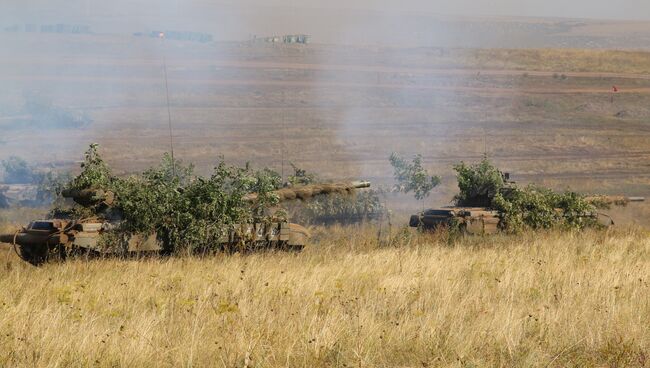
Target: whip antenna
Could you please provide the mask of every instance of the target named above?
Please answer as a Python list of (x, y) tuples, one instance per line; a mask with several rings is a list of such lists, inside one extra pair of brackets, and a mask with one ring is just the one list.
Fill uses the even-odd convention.
[[(163, 62), (164, 78), (165, 82), (166, 102), (168, 116), (168, 120), (169, 134), (171, 155), (173, 175), (176, 177), (174, 150), (173, 133), (170, 102), (168, 79), (165, 50), (164, 47), (163, 48), (162, 52)], [(158, 35), (162, 41), (163, 46), (164, 46), (165, 34), (162, 32)]]

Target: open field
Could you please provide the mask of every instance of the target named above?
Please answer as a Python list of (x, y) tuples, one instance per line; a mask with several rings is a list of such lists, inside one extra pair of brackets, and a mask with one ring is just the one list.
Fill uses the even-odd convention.
[[(287, 174), (290, 161), (327, 179), (369, 179), (376, 185), (392, 184), (389, 153), (422, 154), (428, 170), (443, 177), (442, 185), (424, 203), (389, 194), (388, 203), (393, 213), (393, 242), (378, 241), (376, 225), (335, 229), (311, 228), (316, 235), (305, 252), (162, 259), (73, 261), (34, 268), (19, 261), (9, 248), (0, 249), (0, 366), (342, 366), (372, 367), (423, 366), (648, 367), (650, 363), (650, 237), (646, 230), (626, 224), (650, 226), (650, 202), (610, 211), (619, 225), (609, 232), (523, 234), (511, 237), (467, 238), (449, 244), (440, 237), (400, 230), (409, 213), (448, 202), (456, 190), (451, 165), (462, 160), (476, 160), (486, 155), (520, 183), (536, 182), (560, 190), (650, 197), (650, 52), (561, 49), (509, 50), (310, 45), (302, 46), (169, 42), (119, 35), (1, 34), (0, 82), (0, 160), (16, 154), (44, 168), (73, 169), (89, 142), (100, 142), (103, 156), (120, 174), (141, 170), (156, 162), (170, 148), (163, 74), (163, 54), (168, 68), (175, 154), (206, 174), (218, 160), (272, 167)], [(86, 127), (33, 126), (25, 106), (32, 95), (70, 113), (86, 113), (93, 121)], [(0, 232), (12, 231), (45, 210), (0, 210)], [(621, 92), (611, 96), (614, 84)]]
[(505, 367), (647, 367), (650, 363), (650, 239), (645, 232), (623, 229), (611, 232), (527, 234), (515, 237), (469, 238), (450, 244), (430, 235), (395, 235), (393, 245), (377, 244), (376, 228), (317, 230), (315, 243), (305, 252), (166, 259), (74, 261), (35, 268), (19, 262), (12, 253), (1, 253), (0, 278), (0, 366), (58, 366), (133, 367), (186, 366), (262, 367), (271, 366), (349, 367), (482, 366)]

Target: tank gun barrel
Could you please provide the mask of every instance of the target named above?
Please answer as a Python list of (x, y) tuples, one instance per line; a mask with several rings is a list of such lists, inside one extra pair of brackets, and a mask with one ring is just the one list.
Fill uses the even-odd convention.
[(24, 232), (20, 232), (16, 234), (0, 234), (0, 243), (13, 244), (24, 246), (39, 246), (43, 244), (48, 244), (52, 245), (57, 244), (60, 242), (61, 235), (54, 235), (50, 236), (36, 235)]
[(645, 197), (637, 197), (615, 196), (598, 195), (596, 196), (590, 196), (585, 198), (586, 201), (592, 204), (597, 205), (604, 205), (608, 206), (612, 205), (619, 206), (625, 206), (631, 202), (645, 202)]
[[(278, 197), (280, 202), (296, 200), (306, 200), (320, 195), (341, 194), (349, 194), (358, 189), (367, 188), (371, 187), (371, 183), (366, 181), (354, 181), (356, 182), (344, 183), (320, 184), (315, 184), (284, 188), (272, 192), (270, 192)], [(257, 201), (259, 196), (257, 193), (252, 193), (244, 196), (244, 200), (251, 203)]]
[(3, 243), (12, 244), (15, 234), (0, 234), (0, 243)]

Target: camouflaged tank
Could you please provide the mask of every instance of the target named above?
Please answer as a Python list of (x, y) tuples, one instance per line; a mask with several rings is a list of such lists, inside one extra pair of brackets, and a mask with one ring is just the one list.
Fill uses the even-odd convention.
[[(428, 231), (434, 231), (440, 228), (448, 228), (452, 227), (460, 229), (461, 233), (475, 235), (489, 235), (498, 233), (502, 229), (500, 225), (501, 217), (499, 212), (489, 207), (446, 206), (426, 210), (416, 215), (412, 215), (408, 226)], [(607, 196), (590, 196), (585, 198), (586, 201), (600, 207), (619, 206), (625, 206), (632, 202), (642, 202), (646, 199), (641, 197)], [(614, 225), (613, 219), (605, 213), (595, 211), (581, 214), (582, 217), (594, 219), (600, 224), (607, 227)], [(512, 189), (515, 183), (511, 181), (509, 173), (502, 173), (505, 186), (501, 190), (502, 195), (507, 195)], [(482, 205), (490, 202), (496, 193), (488, 193), (480, 199), (475, 202)]]
[[(429, 209), (415, 215), (412, 215), (409, 222), (409, 227), (419, 228), (423, 230), (435, 230), (442, 227), (456, 227), (460, 229), (462, 233), (476, 235), (489, 235), (498, 233), (501, 229), (500, 223), (501, 219), (499, 211), (493, 210), (487, 207), (458, 207), (451, 206)], [(601, 225), (608, 227), (614, 225), (614, 220), (607, 214), (595, 211), (581, 214), (581, 217), (594, 219)], [(627, 202), (639, 202), (645, 200), (641, 197), (625, 197)]]
[[(62, 259), (73, 253), (84, 252), (88, 254), (101, 255), (155, 254), (163, 252), (163, 242), (154, 234), (138, 234), (120, 239), (111, 238), (111, 247), (103, 247), (102, 236), (108, 234), (119, 226), (120, 218), (111, 211), (115, 198), (112, 192), (100, 190), (71, 190), (62, 192), (64, 197), (73, 199), (77, 203), (83, 206), (102, 206), (104, 210), (101, 217), (71, 220), (57, 219), (34, 221), (12, 234), (0, 234), (0, 242), (12, 245), (19, 256), (25, 261), (35, 265), (41, 264), (49, 260)], [(267, 249), (300, 250), (305, 246), (310, 236), (309, 231), (301, 225), (285, 222), (269, 222), (265, 223), (237, 224), (230, 226), (219, 239), (219, 248), (228, 251)], [(281, 201), (302, 200), (321, 195), (350, 193), (357, 189), (371, 187), (369, 182), (354, 182), (350, 183), (308, 185), (281, 189), (274, 192)], [(244, 199), (252, 203), (258, 199), (255, 193), (247, 195)]]

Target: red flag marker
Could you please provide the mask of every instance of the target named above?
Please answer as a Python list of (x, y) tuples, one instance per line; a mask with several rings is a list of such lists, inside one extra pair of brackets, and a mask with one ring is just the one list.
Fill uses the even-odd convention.
[(619, 91), (617, 87), (615, 86), (613, 86), (612, 89), (613, 92), (616, 93)]

